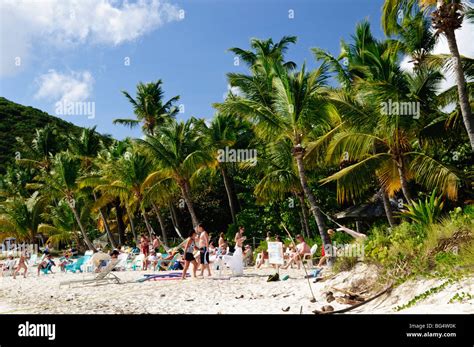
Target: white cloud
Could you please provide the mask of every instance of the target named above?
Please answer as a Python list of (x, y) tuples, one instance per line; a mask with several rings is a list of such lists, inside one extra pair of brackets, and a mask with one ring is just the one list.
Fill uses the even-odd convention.
[(0, 75), (6, 75), (13, 74), (18, 68), (14, 63), (15, 56), (22, 58), (22, 64), (28, 61), (29, 53), (35, 44), (50, 45), (57, 47), (86, 43), (99, 44), (118, 45), (124, 42), (135, 40), (141, 36), (171, 21), (180, 20), (180, 9), (164, 0), (139, 0), (133, 3), (125, 0), (45, 0), (41, 1), (31, 0), (0, 0), (0, 46), (1, 52)]
[(59, 73), (54, 70), (49, 70), (48, 73), (41, 75), (36, 82), (40, 85), (34, 98), (41, 99), (52, 100), (56, 102), (66, 103), (67, 102), (79, 102), (86, 101), (91, 96), (93, 87), (94, 79), (89, 71), (76, 72), (72, 71), (67, 74), (63, 74)]
[(227, 90), (223, 95), (223, 99), (226, 99), (229, 94), (232, 94), (236, 96), (243, 96), (243, 93), (239, 87), (231, 87), (229, 83), (227, 86)]
[[(463, 27), (455, 32), (456, 34), (457, 43), (460, 54), (474, 59), (474, 25), (466, 20), (464, 20)], [(434, 49), (433, 54), (450, 54), (449, 48), (446, 39), (444, 35), (440, 35), (440, 37)], [(451, 87), (456, 84), (456, 80), (454, 74), (449, 71), (445, 73), (445, 80), (441, 84), (439, 89), (443, 91)]]

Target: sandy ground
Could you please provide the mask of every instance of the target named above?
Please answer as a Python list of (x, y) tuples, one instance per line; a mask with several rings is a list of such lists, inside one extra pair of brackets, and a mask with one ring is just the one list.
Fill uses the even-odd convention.
[[(159, 314), (174, 313), (187, 314), (311, 314), (315, 309), (321, 310), (322, 306), (327, 305), (324, 293), (329, 290), (333, 291), (335, 297), (343, 295), (331, 288), (359, 290), (362, 294), (377, 277), (376, 271), (364, 264), (358, 264), (352, 271), (340, 273), (333, 277), (322, 282), (314, 283), (309, 280), (317, 302), (310, 302), (312, 296), (303, 270), (280, 270), (280, 276), (289, 275), (289, 280), (277, 282), (266, 282), (268, 275), (275, 272), (272, 268), (256, 270), (252, 268), (245, 269), (244, 276), (227, 279), (209, 278), (179, 280), (135, 282), (144, 275), (152, 272), (134, 271), (113, 272), (125, 283), (116, 284), (77, 286), (59, 286), (60, 282), (85, 278), (92, 278), (92, 274), (55, 273), (38, 277), (32, 273), (25, 279), (19, 276), (15, 281), (12, 277), (0, 278), (0, 314), (17, 313), (31, 313), (138, 314), (144, 313)], [(474, 299), (449, 304), (448, 302), (456, 293), (467, 292), (474, 295), (474, 276), (448, 286), (441, 292), (430, 296), (411, 307), (398, 313), (474, 313)], [(410, 301), (413, 297), (441, 284), (444, 280), (420, 280), (407, 282), (375, 300), (351, 311), (351, 313), (397, 313), (394, 308)], [(330, 304), (336, 310), (349, 306), (333, 300)], [(364, 296), (368, 297), (375, 293), (365, 292)]]

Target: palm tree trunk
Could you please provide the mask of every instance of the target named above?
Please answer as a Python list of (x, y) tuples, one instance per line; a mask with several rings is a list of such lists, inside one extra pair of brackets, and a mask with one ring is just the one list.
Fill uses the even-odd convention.
[(236, 215), (236, 209), (234, 203), (232, 187), (228, 174), (224, 166), (220, 165), (220, 169), (223, 179), (228, 199), (229, 205), (230, 210), (233, 224), (237, 224)]
[[(322, 214), (315, 198), (308, 185), (304, 167), (303, 160), (304, 150), (297, 146), (294, 150), (294, 154), (297, 164), (300, 181), (302, 187), (305, 194), (308, 199), (311, 209), (311, 211), (318, 227), (319, 233), (321, 237), (325, 250), (330, 250), (325, 254), (332, 253), (331, 241), (327, 232), (324, 220)], [(332, 258), (330, 262), (332, 265)]]
[(297, 195), (297, 196), (299, 200), (302, 213), (303, 226), (307, 237), (310, 238), (312, 237), (309, 226), (309, 222), (308, 215), (303, 192), (298, 192), (294, 194)]
[(164, 221), (160, 213), (158, 208), (155, 203), (152, 202), (152, 206), (154, 210), (157, 217), (158, 221), (160, 225), (161, 230), (163, 239), (163, 243), (167, 246), (168, 244), (166, 230), (165, 226)]
[(391, 205), (387, 194), (384, 188), (380, 188), (379, 193), (382, 199), (386, 216), (389, 223), (390, 227), (394, 227), (395, 223), (393, 215), (391, 208)]
[(118, 234), (119, 238), (119, 243), (120, 245), (124, 245), (125, 241), (125, 231), (126, 227), (123, 221), (123, 211), (121, 206), (120, 205), (120, 201), (115, 201), (115, 205), (116, 215)]
[(153, 234), (155, 234), (155, 233), (150, 223), (149, 222), (148, 218), (147, 218), (145, 209), (142, 210), (142, 215), (144, 219), (146, 226), (147, 229), (149, 233), (150, 241), (152, 238)]
[(72, 206), (70, 206), (71, 209), (73, 213), (81, 231), (83, 238), (83, 240), (87, 246), (89, 250), (94, 250), (92, 251), (96, 252), (96, 250), (92, 243), (89, 239), (83, 225), (81, 221), (78, 213), (76, 208)]
[(180, 230), (179, 225), (178, 219), (177, 218), (175, 208), (172, 202), (170, 200), (169, 205), (170, 217), (174, 228)]
[[(115, 249), (116, 247), (112, 234), (110, 230), (109, 225), (102, 208), (99, 208), (99, 213), (104, 224), (104, 227), (110, 243), (112, 248)], [(97, 201), (97, 197), (95, 192), (93, 192), (94, 201)]]
[(459, 102), (464, 123), (469, 139), (472, 151), (474, 152), (474, 118), (472, 114), (472, 111), (470, 106), (465, 77), (461, 62), (461, 59), (456, 39), (454, 30), (448, 30), (444, 32), (447, 39), (448, 46), (453, 58), (453, 66), (456, 77), (458, 93), (459, 97)]
[(408, 204), (411, 204), (412, 199), (411, 194), (409, 190), (408, 183), (406, 177), (403, 163), (403, 159), (401, 159), (397, 161), (397, 167), (399, 175), (402, 191), (404, 196), (407, 201)]
[(194, 229), (199, 223), (199, 221), (195, 212), (194, 207), (194, 206), (190, 197), (189, 190), (189, 185), (187, 181), (184, 181), (180, 186), (183, 197), (187, 206), (192, 219), (193, 227)]
[(138, 245), (139, 241), (137, 237), (133, 220), (133, 216), (129, 209), (128, 205), (126, 208), (127, 216), (128, 214), (131, 229), (134, 241), (135, 241), (136, 245)]

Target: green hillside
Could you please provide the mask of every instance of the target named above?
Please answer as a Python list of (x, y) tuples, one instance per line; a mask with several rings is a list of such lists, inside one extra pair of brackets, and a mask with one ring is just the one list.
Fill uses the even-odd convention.
[(24, 138), (27, 143), (30, 143), (35, 133), (36, 129), (40, 129), (49, 124), (57, 128), (59, 133), (68, 134), (80, 134), (82, 128), (35, 108), (18, 104), (11, 101), (1, 96), (0, 99), (0, 174), (5, 172), (6, 164), (14, 159), (15, 153), (18, 149), (16, 138), (20, 137)]

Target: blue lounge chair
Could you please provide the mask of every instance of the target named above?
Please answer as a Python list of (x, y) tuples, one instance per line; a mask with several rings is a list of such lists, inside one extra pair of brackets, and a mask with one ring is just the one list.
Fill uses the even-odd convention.
[(80, 268), (90, 259), (90, 256), (89, 255), (85, 255), (77, 260), (77, 261), (71, 264), (66, 265), (65, 268), (65, 272), (70, 271), (74, 273), (77, 271), (82, 272), (84, 271)]

